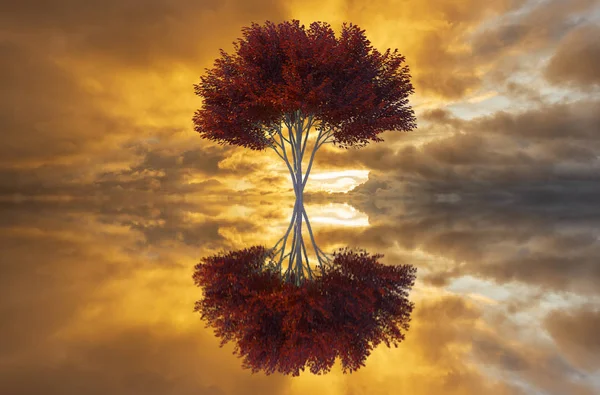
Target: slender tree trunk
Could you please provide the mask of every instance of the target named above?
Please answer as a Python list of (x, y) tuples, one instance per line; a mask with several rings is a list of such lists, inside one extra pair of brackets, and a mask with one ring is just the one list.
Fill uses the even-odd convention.
[[(296, 181), (298, 192), (296, 198), (298, 210), (297, 214), (301, 214), (304, 210), (303, 201), (303, 193), (304, 187), (302, 183), (302, 161), (303, 157), (302, 153), (303, 129), (303, 120), (299, 111), (297, 111), (296, 134), (296, 147), (297, 169), (297, 176)], [(302, 215), (297, 216), (297, 229), (298, 233), (296, 250), (297, 264), (297, 285), (299, 285), (303, 275), (302, 254), (302, 239), (301, 235), (302, 229)], [(308, 262), (306, 262), (307, 266)]]
[[(308, 256), (302, 235), (303, 219), (319, 265), (322, 270), (324, 264), (330, 263), (330, 258), (316, 244), (310, 223), (304, 208), (303, 192), (308, 179), (317, 150), (324, 144), (330, 141), (331, 133), (319, 129), (308, 163), (305, 174), (302, 173), (303, 167), (303, 158), (306, 151), (309, 133), (313, 124), (313, 117), (304, 115), (299, 110), (292, 113), (285, 114), (284, 123), (287, 128), (287, 138), (281, 125), (265, 131), (272, 137), (272, 145), (270, 146), (285, 163), (289, 171), (295, 195), (295, 202), (291, 220), (285, 235), (279, 240), (273, 248), (275, 261), (271, 264), (280, 271), (283, 261), (288, 258), (288, 266), (283, 275), (286, 280), (290, 279), (293, 274), (295, 284), (299, 285), (308, 276), (311, 280), (313, 273), (309, 264)], [(288, 239), (292, 230), (292, 240), (289, 253), (285, 253)]]

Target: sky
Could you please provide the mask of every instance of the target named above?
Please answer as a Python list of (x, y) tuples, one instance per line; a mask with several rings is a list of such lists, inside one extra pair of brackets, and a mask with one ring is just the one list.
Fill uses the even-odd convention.
[[(0, 311), (0, 394), (182, 394), (218, 395), (259, 394), (392, 395), (399, 394), (584, 395), (600, 393), (600, 170), (600, 4), (594, 0), (170, 0), (124, 1), (24, 0), (1, 4), (0, 25)], [(230, 52), (244, 25), (291, 20), (328, 22), (338, 31), (344, 21), (359, 24), (377, 49), (398, 48), (410, 67), (415, 94), (410, 97), (419, 128), (409, 133), (383, 132), (385, 142), (348, 150), (325, 145), (317, 154), (305, 201), (319, 247), (327, 251), (346, 245), (384, 254), (383, 263), (416, 265), (418, 278), (410, 297), (416, 305), (407, 339), (397, 348), (377, 347), (360, 371), (344, 376), (337, 364), (329, 375), (267, 376), (242, 370), (231, 344), (219, 349), (219, 341), (192, 310), (201, 293), (190, 277), (200, 258), (222, 251), (275, 243), (284, 232), (294, 201), (286, 167), (272, 151), (253, 151), (210, 143), (194, 132), (191, 117), (201, 102), (192, 89), (222, 49)]]

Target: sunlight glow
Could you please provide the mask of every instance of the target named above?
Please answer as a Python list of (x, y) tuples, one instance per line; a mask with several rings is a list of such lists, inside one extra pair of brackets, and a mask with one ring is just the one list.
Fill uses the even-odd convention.
[(356, 170), (347, 170), (326, 172), (314, 173), (310, 174), (310, 179), (307, 186), (314, 190), (318, 190), (333, 193), (344, 193), (349, 191), (358, 185), (364, 183), (368, 180), (369, 170)]
[(309, 213), (310, 222), (313, 223), (351, 227), (356, 227), (369, 226), (368, 215), (357, 210), (349, 204), (331, 203), (327, 205), (307, 205), (307, 213)]

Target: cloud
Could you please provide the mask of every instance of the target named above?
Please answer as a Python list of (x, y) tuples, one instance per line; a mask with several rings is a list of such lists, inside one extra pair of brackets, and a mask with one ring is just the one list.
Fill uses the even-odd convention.
[(567, 33), (578, 26), (585, 18), (585, 13), (595, 6), (595, 2), (591, 0), (577, 0), (566, 2), (559, 0), (544, 0), (537, 2), (533, 6), (523, 7), (520, 12), (508, 13), (502, 16), (500, 21), (491, 27), (483, 29), (473, 36), (473, 55), (482, 58), (497, 58), (502, 55), (529, 50), (537, 50), (554, 45), (559, 40)]
[(92, 56), (102, 61), (110, 61), (137, 67), (147, 67), (152, 64), (166, 66), (166, 62), (184, 62), (197, 61), (205, 56), (208, 47), (212, 48), (217, 43), (217, 47), (207, 51), (216, 56), (219, 46), (227, 46), (233, 41), (232, 34), (239, 34), (239, 29), (251, 19), (261, 23), (268, 19), (279, 19), (283, 17), (282, 3), (270, 0), (240, 1), (205, 1), (199, 2), (187, 0), (168, 1), (164, 0), (134, 1), (81, 2), (70, 0), (61, 0), (50, 6), (44, 1), (29, 0), (9, 5), (1, 16), (2, 25), (16, 33), (27, 32), (33, 42), (45, 42), (48, 50), (56, 50), (65, 53), (77, 53), (81, 56)]
[(586, 306), (571, 311), (567, 310), (555, 310), (545, 319), (545, 326), (558, 346), (561, 350), (573, 364), (590, 372), (594, 372), (600, 369), (600, 342), (597, 335), (600, 325), (600, 311), (592, 306)]
[(209, 354), (207, 350), (222, 351), (204, 337), (196, 333), (172, 333), (172, 329), (167, 327), (162, 330), (143, 328), (119, 329), (91, 341), (87, 339), (72, 340), (54, 345), (70, 356), (67, 360), (42, 354), (39, 360), (29, 361), (27, 365), (14, 364), (0, 374), (0, 388), (11, 394), (33, 394), (42, 391), (49, 394), (61, 394), (82, 391), (91, 394), (128, 394), (141, 392), (151, 394), (194, 394), (211, 395), (244, 394), (248, 391), (258, 392), (283, 393), (287, 382), (281, 377), (250, 376), (241, 371), (235, 364)]
[[(278, 173), (266, 161), (239, 151), (212, 147), (193, 149), (190, 145), (206, 146), (188, 126), (190, 114), (201, 104), (193, 95), (190, 85), (217, 54), (218, 47), (226, 47), (239, 33), (240, 27), (256, 17), (278, 20), (293, 14), (295, 8), (275, 2), (257, 1), (250, 4), (236, 2), (192, 4), (186, 0), (167, 3), (161, 0), (153, 0), (145, 5), (144, 12), (131, 13), (133, 3), (77, 4), (64, 0), (64, 8), (50, 8), (32, 1), (12, 5), (3, 16), (10, 32), (3, 44), (2, 70), (7, 82), (0, 96), (4, 113), (0, 110), (0, 124), (6, 132), (6, 141), (0, 149), (0, 164), (5, 181), (0, 186), (4, 194), (72, 193), (76, 195), (110, 187), (187, 192), (199, 189), (202, 181), (211, 178), (242, 175), (257, 188), (262, 182), (262, 171), (269, 180)], [(365, 28), (375, 41), (397, 45), (406, 54), (422, 93), (458, 99), (477, 87), (484, 77), (468, 48), (468, 33), (490, 18), (522, 9), (524, 2), (500, 0), (489, 2), (440, 2), (432, 0), (401, 7), (393, 1), (379, 2), (367, 5), (350, 2), (339, 3), (332, 18), (348, 18)], [(330, 167), (353, 166), (383, 170), (391, 166), (412, 166), (421, 176), (439, 178), (445, 175), (432, 163), (411, 163), (419, 160), (418, 152), (404, 151), (405, 159), (398, 161), (394, 152), (377, 147), (356, 154), (330, 150), (318, 153), (317, 165)], [(590, 5), (585, 0), (568, 6), (552, 3), (535, 8), (523, 18), (534, 22), (538, 20), (558, 21), (581, 12)], [(594, 146), (572, 142), (547, 141), (542, 149), (548, 164), (556, 157), (594, 158)], [(435, 160), (477, 161), (485, 157), (508, 161), (510, 156), (492, 150), (472, 150), (465, 156), (460, 148), (431, 147)], [(436, 132), (455, 131), (461, 122), (447, 117), (445, 121), (436, 122)], [(382, 6), (389, 10), (381, 24), (389, 28), (385, 33), (374, 23)], [(456, 143), (477, 145), (482, 138), (456, 136)], [(521, 152), (517, 162), (530, 160), (531, 152)], [(219, 23), (207, 22), (213, 15), (223, 15)], [(186, 185), (193, 178), (199, 185)], [(575, 22), (565, 22), (567, 31)], [(274, 190), (279, 193), (284, 186), (278, 185)], [(81, 187), (93, 184), (94, 188)]]
[[(421, 280), (436, 286), (444, 286), (466, 276), (489, 280), (502, 285), (516, 282), (531, 287), (559, 292), (568, 291), (589, 295), (595, 293), (594, 284), (600, 280), (600, 267), (597, 263), (600, 245), (594, 230), (599, 227), (600, 214), (596, 203), (600, 197), (598, 173), (600, 166), (597, 155), (599, 141), (596, 132), (600, 127), (600, 119), (597, 114), (598, 103), (592, 99), (567, 103), (542, 104), (516, 113), (504, 111), (467, 120), (458, 117), (448, 110), (436, 109), (423, 114), (424, 128), (447, 128), (448, 134), (418, 145), (411, 142), (374, 145), (345, 158), (332, 150), (319, 157), (326, 164), (357, 166), (372, 169), (368, 181), (348, 193), (350, 203), (369, 216), (370, 227), (335, 233), (328, 230), (318, 232), (317, 239), (326, 245), (350, 244), (380, 251), (390, 251), (390, 262), (406, 263), (418, 256)], [(438, 256), (445, 264), (437, 263)]]
[[(593, 394), (594, 388), (580, 381), (581, 374), (566, 362), (552, 346), (532, 339), (518, 336), (507, 336), (496, 328), (489, 327), (484, 317), (486, 307), (460, 297), (459, 296), (430, 297), (417, 304), (408, 338), (395, 353), (401, 353), (404, 363), (400, 370), (397, 365), (381, 368), (376, 372), (368, 367), (346, 379), (347, 393), (364, 394), (371, 392), (386, 394), (401, 392), (432, 394), (438, 393), (453, 394), (470, 394), (481, 393), (500, 394), (553, 393)], [(375, 359), (380, 355), (390, 358), (393, 352), (377, 354), (379, 350), (370, 358)], [(412, 366), (420, 366), (418, 371), (413, 371)]]
[(70, 156), (76, 156), (85, 150), (89, 153), (98, 152), (98, 142), (122, 131), (123, 124), (120, 119), (103, 117), (101, 111), (94, 107), (92, 98), (81, 89), (68, 71), (57, 65), (46, 56), (10, 42), (4, 41), (0, 45), (0, 70), (3, 80), (3, 88), (0, 94), (0, 127), (3, 131), (4, 143), (0, 149), (0, 166), (5, 167), (13, 165), (38, 164)]
[(388, 47), (397, 48), (405, 56), (410, 67), (417, 96), (422, 97), (439, 97), (447, 99), (458, 99), (478, 88), (482, 80), (470, 59), (469, 47), (465, 45), (465, 38), (471, 30), (490, 18), (520, 7), (525, 2), (518, 0), (498, 0), (483, 2), (469, 0), (448, 2), (436, 0), (418, 1), (381, 0), (368, 3), (348, 0), (325, 4), (316, 2), (307, 7), (306, 3), (292, 2), (291, 10), (301, 15), (306, 15), (316, 19), (322, 19), (321, 15), (330, 15), (336, 21), (351, 21), (366, 29), (374, 44), (382, 50)]
[[(0, 308), (8, 314), (0, 334), (13, 340), (4, 344), (0, 388), (9, 393), (35, 393), (41, 385), (50, 393), (70, 392), (75, 387), (93, 391), (121, 393), (142, 390), (160, 393), (244, 393), (250, 388), (271, 393), (290, 392), (288, 379), (276, 375), (268, 378), (241, 370), (230, 346), (220, 350), (210, 330), (205, 330), (190, 309), (191, 302), (199, 296), (188, 275), (200, 256), (220, 248), (244, 247), (269, 233), (285, 217), (273, 216), (278, 208), (247, 201), (247, 206), (228, 207), (222, 195), (218, 200), (182, 201), (133, 201), (127, 206), (75, 202), (7, 205), (0, 216), (0, 233), (3, 246)], [(367, 388), (380, 394), (392, 393), (400, 387), (416, 394), (460, 393), (523, 394), (522, 381), (547, 392), (556, 387), (567, 393), (593, 393), (586, 382), (577, 383), (573, 375), (580, 374), (551, 347), (504, 335), (501, 326), (491, 326), (486, 317), (491, 309), (462, 295), (438, 294), (440, 290), (416, 295), (417, 305), (407, 340), (397, 349), (378, 348), (362, 370), (350, 376), (341, 376), (337, 370), (324, 377), (300, 376), (298, 385), (323, 388), (332, 380), (358, 395)], [(475, 262), (502, 264), (497, 258), (511, 255), (525, 243), (531, 251), (586, 253), (597, 256), (595, 241), (584, 224), (563, 219), (560, 224), (549, 222), (546, 216), (477, 207), (408, 205), (396, 200), (381, 202), (374, 200), (374, 208), (364, 209), (372, 218), (372, 226), (363, 229), (323, 228), (317, 230), (317, 242), (348, 242), (356, 239), (357, 245), (379, 252), (417, 247), (423, 251)], [(592, 285), (595, 279), (573, 263), (533, 270), (535, 281), (543, 282), (550, 270), (566, 270), (559, 276), (581, 286), (584, 276)], [(419, 266), (419, 286), (434, 265), (405, 260)], [(468, 264), (463, 271), (451, 272), (450, 276), (479, 273)], [(233, 233), (215, 232), (214, 225), (237, 228)], [(516, 376), (493, 376), (488, 369), (510, 373)], [(330, 384), (328, 394), (345, 393)], [(565, 236), (555, 229), (573, 229)]]
[(469, 125), (471, 130), (480, 130), (497, 134), (534, 139), (555, 139), (562, 138), (566, 140), (578, 140), (585, 139), (595, 142), (597, 136), (594, 131), (600, 126), (600, 117), (595, 110), (600, 103), (596, 100), (585, 100), (575, 101), (577, 102), (551, 104), (540, 106), (534, 109), (516, 113), (500, 112), (481, 118)]
[[(283, 377), (253, 376), (239, 367), (239, 360), (231, 354), (231, 348), (219, 349), (217, 340), (192, 311), (199, 292), (191, 280), (192, 268), (199, 256), (210, 251), (206, 244), (186, 247), (187, 240), (146, 244), (146, 235), (128, 224), (129, 219), (136, 217), (132, 211), (103, 215), (76, 204), (43, 203), (0, 207), (0, 245), (2, 249), (0, 285), (0, 310), (5, 318), (0, 325), (0, 334), (6, 341), (0, 346), (2, 370), (0, 374), (0, 393), (31, 394), (43, 391), (52, 395), (81, 391), (92, 394), (143, 392), (161, 394), (244, 394), (248, 391), (282, 393), (287, 384)], [(139, 220), (160, 222), (166, 217), (167, 228), (173, 225), (168, 215), (139, 207)], [(185, 232), (189, 224), (180, 222), (177, 230)], [(196, 213), (204, 212), (204, 206), (196, 206)], [(181, 205), (171, 205), (174, 211), (180, 209)]]
[(594, 38), (600, 34), (600, 28), (596, 25), (585, 25), (571, 31), (558, 45), (555, 53), (550, 60), (544, 74), (548, 80), (553, 83), (558, 84), (574, 85), (583, 89), (587, 89), (593, 86), (600, 85), (600, 44)]
[[(368, 181), (348, 193), (350, 203), (369, 216), (370, 227), (337, 233), (324, 230), (316, 238), (329, 245), (344, 243), (390, 252), (390, 262), (407, 263), (424, 253), (425, 257), (417, 259), (422, 280), (437, 286), (444, 286), (466, 276), (490, 280), (498, 284), (520, 283), (532, 287), (559, 292), (568, 291), (584, 294), (595, 294), (595, 282), (600, 281), (600, 268), (596, 258), (600, 253), (596, 231), (600, 218), (596, 202), (600, 197), (597, 174), (600, 167), (596, 154), (599, 141), (595, 132), (600, 126), (596, 101), (583, 101), (542, 105), (516, 113), (501, 112), (468, 120), (458, 118), (447, 110), (437, 109), (424, 114), (423, 119), (430, 125), (449, 128), (449, 134), (417, 146), (408, 141), (404, 146), (385, 144), (367, 148), (348, 159), (350, 163), (377, 170), (370, 173)], [(342, 155), (327, 153), (320, 158), (327, 163), (344, 164)], [(444, 264), (437, 263), (436, 257), (443, 259)]]
[[(600, 105), (596, 100), (581, 100), (568, 103), (543, 104), (518, 112), (502, 111), (468, 120), (457, 117), (447, 110), (439, 109), (423, 113), (424, 122), (414, 134), (433, 128), (447, 131), (437, 137), (418, 145), (409, 140), (402, 144), (403, 134), (385, 144), (375, 144), (364, 149), (352, 152), (328, 150), (319, 153), (317, 158), (319, 166), (360, 167), (375, 171), (366, 186), (359, 186), (355, 193), (365, 195), (380, 188), (379, 196), (405, 196), (433, 197), (437, 194), (458, 194), (464, 199), (525, 200), (531, 202), (541, 199), (554, 200), (567, 196), (588, 201), (600, 194), (597, 185), (600, 162), (597, 155), (600, 145), (596, 132), (600, 127), (600, 117), (595, 109)], [(397, 192), (384, 192), (391, 188)], [(383, 188), (382, 181), (388, 188)]]
[(451, 39), (456, 39), (457, 33), (452, 32), (448, 35), (442, 33), (431, 32), (424, 35), (414, 56), (414, 65), (410, 66), (416, 70), (414, 83), (416, 91), (424, 95), (432, 94), (451, 99), (459, 99), (479, 87), (482, 81), (472, 70), (460, 65), (467, 56), (463, 53), (450, 51)]
[(596, 283), (600, 280), (600, 266), (597, 262), (600, 246), (595, 229), (600, 226), (600, 213), (595, 202), (598, 197), (586, 201), (566, 194), (553, 200), (522, 198), (510, 202), (458, 195), (453, 199), (440, 200), (442, 194), (420, 197), (412, 195), (404, 197), (405, 189), (396, 188), (393, 184), (383, 189), (378, 188), (375, 198), (369, 191), (362, 197), (360, 190), (350, 194), (350, 203), (369, 217), (369, 228), (338, 231), (324, 229), (316, 232), (316, 238), (323, 249), (328, 245), (348, 244), (389, 253), (389, 264), (415, 263), (420, 270), (420, 280), (436, 286), (444, 286), (466, 276), (491, 281), (499, 285), (519, 283), (529, 287), (561, 293), (566, 291), (584, 295), (597, 295)]
[[(0, 327), (1, 336), (12, 341), (2, 343), (2, 354), (7, 358), (14, 354), (24, 353), (29, 349), (34, 349), (43, 342), (76, 314), (89, 298), (85, 290), (111, 277), (117, 278), (128, 275), (136, 266), (124, 263), (124, 258), (114, 234), (96, 234), (95, 242), (93, 233), (79, 234), (73, 228), (78, 221), (67, 215), (43, 216), (17, 210), (12, 207), (3, 207), (3, 220), (0, 241), (2, 247), (1, 306), (5, 319)], [(34, 249), (24, 249), (23, 245), (36, 245)], [(62, 228), (56, 229), (56, 221), (62, 224)], [(122, 241), (136, 239), (121, 236)], [(103, 265), (97, 264), (102, 259)]]
[[(459, 101), (480, 88), (491, 84), (497, 89), (510, 81), (510, 73), (527, 68), (531, 60), (528, 55), (541, 57), (543, 52), (554, 46), (568, 32), (588, 20), (588, 14), (595, 4), (594, 0), (579, 0), (566, 2), (557, 0), (535, 2), (502, 0), (482, 2), (472, 1), (402, 1), (388, 0), (369, 3), (361, 3), (354, 1), (342, 1), (339, 8), (344, 9), (342, 15), (370, 31), (374, 41), (397, 47), (406, 57), (413, 76), (417, 100), (429, 97), (449, 101)], [(519, 57), (528, 58), (525, 63)]]
[[(226, 160), (232, 151), (202, 142), (192, 128), (191, 116), (201, 101), (193, 93), (193, 84), (218, 53), (219, 46), (228, 49), (242, 27), (252, 21), (279, 20), (285, 17), (282, 3), (270, 0), (209, 2), (151, 0), (143, 3), (114, 1), (85, 3), (62, 0), (50, 7), (43, 1), (30, 0), (24, 3), (10, 4), (0, 18), (4, 29), (0, 43), (0, 72), (3, 88), (0, 94), (0, 125), (4, 137), (0, 152), (0, 193), (4, 195), (68, 195), (72, 197), (110, 193), (117, 188), (150, 191), (167, 190), (171, 193), (196, 192), (205, 181), (222, 170), (231, 176), (255, 172), (259, 167), (242, 163), (234, 169), (220, 169), (217, 164)], [(196, 185), (187, 185), (190, 178)]]

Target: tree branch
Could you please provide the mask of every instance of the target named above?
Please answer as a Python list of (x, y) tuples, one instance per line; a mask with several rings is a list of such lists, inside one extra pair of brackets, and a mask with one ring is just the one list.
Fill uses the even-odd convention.
[(299, 170), (298, 161), (298, 156), (297, 147), (295, 143), (295, 139), (293, 138), (293, 134), (292, 130), (288, 129), (289, 137), (290, 135), (290, 140), (294, 142), (290, 144), (291, 147), (292, 157), (294, 165), (294, 169), (297, 174)]
[(293, 272), (293, 265), (294, 259), (296, 255), (297, 249), (295, 248), (296, 244), (296, 240), (298, 236), (297, 233), (297, 228), (298, 227), (294, 226), (294, 231), (293, 235), (292, 248), (290, 252), (290, 257), (288, 263), (288, 270), (292, 270)]
[(313, 163), (315, 155), (317, 151), (320, 147), (319, 142), (322, 136), (322, 130), (319, 130), (319, 133), (316, 140), (315, 145), (312, 151), (307, 170), (304, 176), (304, 178), (302, 182), (302, 188), (304, 188), (307, 182)]
[[(303, 210), (302, 213), (307, 227), (312, 244), (316, 254), (319, 255), (319, 248), (316, 244), (312, 230), (312, 228), (308, 219), (308, 217), (305, 210)], [(319, 259), (319, 265), (322, 266), (322, 264)]]
[(274, 251), (278, 251), (279, 250), (275, 250), (279, 244), (283, 241), (284, 241), (282, 249), (282, 254), (283, 254), (287, 240), (287, 239), (296, 219), (297, 215), (296, 211), (294, 211), (291, 217), (290, 223), (286, 232), (284, 236), (274, 245), (273, 249)]
[[(298, 190), (295, 181), (296, 175), (289, 162), (285, 148), (283, 150), (283, 156), (282, 158), (287, 166), (291, 176), (295, 194), (297, 197), (299, 192)], [(278, 128), (278, 133), (280, 137), (282, 140), (282, 146), (283, 144), (283, 136), (280, 128), (279, 130)]]
[[(289, 144), (291, 144), (290, 140), (289, 140), (282, 135), (283, 140), (287, 142)], [(280, 131), (282, 128), (280, 123), (278, 126)]]
[(277, 150), (275, 146), (273, 145), (269, 145), (269, 148), (273, 149), (278, 156), (283, 160), (285, 161), (285, 159), (283, 155), (278, 151)]
[(306, 134), (303, 141), (301, 153), (301, 156), (304, 157), (304, 155), (307, 144), (308, 137), (310, 132), (310, 128), (312, 127), (314, 116), (310, 115), (312, 116), (309, 116), (309, 120), (306, 129)]
[(322, 145), (328, 143), (330, 143), (334, 141), (334, 140), (333, 136), (331, 136), (329, 137), (320, 144)]
[(302, 248), (305, 259), (307, 269), (310, 281), (313, 277), (312, 269), (310, 267), (309, 259), (308, 258), (306, 248), (302, 235), (301, 236), (301, 240)]

